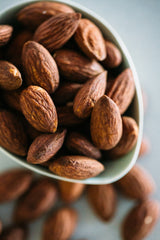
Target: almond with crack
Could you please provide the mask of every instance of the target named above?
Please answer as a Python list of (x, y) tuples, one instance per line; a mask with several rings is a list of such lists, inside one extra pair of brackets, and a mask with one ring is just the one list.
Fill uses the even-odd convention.
[(60, 13), (50, 18), (40, 25), (36, 30), (34, 36), (34, 40), (40, 43), (44, 46), (51, 52), (62, 47), (72, 36), (75, 32), (78, 26), (81, 15), (80, 13)]
[(122, 121), (120, 113), (118, 108), (116, 104), (110, 98), (105, 95), (98, 100), (93, 109), (91, 116), (90, 129), (93, 142), (98, 148), (103, 150), (107, 150), (111, 149), (116, 146), (118, 142), (119, 142), (122, 135)]
[(0, 25), (0, 46), (6, 45), (10, 39), (12, 35), (13, 29), (13, 27), (9, 25)]
[(1, 238), (0, 239), (3, 240), (26, 240), (28, 235), (28, 231), (26, 230), (28, 230), (26, 226), (18, 225), (12, 225), (14, 226), (10, 226), (4, 229), (1, 236), (0, 236)]
[(47, 91), (42, 88), (38, 86), (29, 86), (28, 88), (22, 91), (20, 98), (20, 103), (22, 111), (25, 117), (32, 126), (39, 131), (44, 132), (49, 132), (54, 133), (57, 129), (58, 122), (56, 109), (54, 104), (51, 98), (47, 92)]

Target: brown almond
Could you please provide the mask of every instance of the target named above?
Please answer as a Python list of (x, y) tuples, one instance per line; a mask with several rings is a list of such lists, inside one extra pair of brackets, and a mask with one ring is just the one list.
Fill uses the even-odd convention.
[(108, 221), (114, 216), (116, 208), (117, 202), (116, 192), (111, 184), (107, 184), (109, 185), (92, 185), (88, 186), (87, 192), (88, 200), (91, 206), (98, 217), (103, 221)]
[(85, 179), (96, 176), (101, 173), (104, 169), (104, 167), (101, 163), (94, 159), (83, 156), (62, 156), (51, 163), (49, 167), (50, 171), (51, 171), (56, 174), (63, 177), (75, 179)]
[(12, 170), (7, 170), (7, 171), (0, 174), (0, 203), (3, 203), (9, 201), (14, 200), (20, 197), (23, 193), (27, 191), (31, 183), (32, 179), (32, 174), (30, 171), (21, 169), (10, 169)]
[(140, 149), (139, 153), (139, 157), (140, 157), (144, 156), (150, 152), (151, 146), (150, 140), (146, 137), (143, 137), (142, 140)]
[(66, 203), (72, 203), (78, 200), (82, 194), (84, 190), (85, 186), (84, 184), (80, 183), (75, 183), (63, 181), (61, 181), (59, 179), (58, 183), (60, 194), (61, 199)]
[(96, 159), (100, 159), (101, 158), (101, 154), (100, 150), (93, 145), (86, 137), (79, 133), (75, 132), (71, 132), (67, 138), (66, 145), (68, 149), (71, 153), (83, 155), (88, 157)]
[(136, 122), (133, 118), (124, 116), (123, 118), (122, 116), (123, 132), (122, 136), (119, 142), (114, 148), (107, 152), (111, 158), (117, 158), (122, 156), (126, 154), (132, 150), (137, 142), (138, 136), (139, 131), (138, 126)]
[(63, 76), (70, 81), (82, 83), (89, 79), (93, 78), (94, 77), (98, 74), (104, 71), (103, 67), (95, 60), (93, 59), (89, 59), (80, 53), (76, 51), (68, 49), (62, 49), (57, 51), (56, 51), (54, 55), (54, 58), (57, 64), (61, 75)]
[(100, 97), (104, 95), (106, 89), (107, 81), (107, 73), (108, 72), (104, 71), (92, 79), (91, 79), (85, 83), (81, 89), (78, 92), (75, 97), (73, 104), (73, 108), (75, 115), (82, 119), (85, 118), (89, 117), (95, 104)]
[(125, 196), (132, 199), (146, 199), (149, 195), (153, 193), (155, 189), (155, 183), (152, 177), (146, 170), (141, 167), (137, 165), (135, 165), (129, 172), (128, 174), (127, 174), (122, 178), (118, 181), (116, 183), (118, 187)]
[(2, 227), (2, 221), (0, 219), (0, 235), (1, 233), (3, 228)]
[(11, 108), (18, 111), (21, 111), (20, 100), (20, 95), (22, 91), (21, 87), (20, 89), (15, 90), (11, 91), (3, 91), (2, 96), (5, 103)]
[(26, 240), (28, 235), (28, 232), (26, 227), (21, 225), (12, 225), (14, 226), (10, 226), (4, 229), (3, 231), (0, 239), (3, 240)]
[[(35, 32), (34, 36), (34, 40), (40, 43), (47, 48), (51, 52), (62, 47), (72, 36), (75, 32), (78, 26), (81, 15), (80, 13), (60, 13), (50, 18), (40, 25)], [(58, 28), (58, 32), (57, 30)]]
[(0, 88), (1, 88), (5, 90), (14, 90), (20, 88), (22, 84), (22, 79), (21, 74), (17, 68), (12, 64), (6, 61), (0, 60)]
[(49, 132), (53, 133), (56, 131), (58, 123), (57, 116), (57, 114), (55, 106), (51, 98), (47, 92), (42, 88), (38, 86), (29, 86), (28, 88), (22, 91), (20, 98), (20, 103), (22, 110), (23, 113), (25, 117), (31, 125), (39, 131), (44, 132)]
[(115, 79), (113, 84), (112, 84), (110, 89), (108, 89), (108, 91), (107, 95), (116, 103), (119, 108), (121, 114), (122, 114), (126, 111), (130, 104), (134, 96), (135, 92), (135, 85), (133, 75), (131, 69), (129, 69), (129, 68), (125, 70)]
[(24, 44), (22, 54), (22, 59), (23, 67), (25, 72), (26, 80), (28, 85), (36, 85), (41, 87), (45, 89), (47, 92), (52, 93), (56, 90), (59, 84), (59, 74), (58, 69), (56, 63), (53, 58), (50, 54), (47, 49), (46, 49), (40, 44), (33, 41), (29, 41)]
[(28, 151), (27, 160), (30, 163), (35, 164), (39, 164), (47, 161), (56, 154), (61, 147), (62, 147), (66, 133), (66, 130), (61, 130), (63, 131), (56, 131), (56, 133), (50, 134), (43, 134), (39, 136), (36, 138), (35, 139), (30, 146)]
[(0, 46), (6, 45), (10, 39), (12, 35), (13, 29), (13, 27), (9, 25), (0, 25)]
[(26, 134), (24, 130), (24, 127), (22, 123), (20, 118), (17, 115), (6, 110), (0, 110), (0, 146), (11, 152), (20, 156), (25, 156), (27, 153), (28, 144), (28, 140)]
[(51, 17), (56, 15), (60, 13), (71, 13), (75, 11), (70, 7), (64, 4), (56, 2), (42, 1), (44, 2), (38, 2), (30, 4), (27, 6), (23, 8), (18, 12), (17, 17), (18, 21), (22, 23), (24, 25), (31, 29), (35, 29), (36, 28), (42, 23)]
[(31, 187), (27, 193), (20, 199), (16, 206), (14, 213), (14, 220), (19, 223), (26, 223), (34, 220), (42, 215), (46, 212), (50, 210), (53, 205), (55, 204), (57, 196), (57, 190), (52, 180), (45, 178), (41, 178), (43, 179), (38, 179)]
[(52, 213), (52, 215), (48, 217), (49, 218), (45, 221), (43, 229), (43, 235), (42, 239), (45, 240), (65, 240), (69, 239), (75, 230), (77, 223), (77, 213), (74, 209), (66, 207), (61, 207), (63, 208), (58, 209)]
[(122, 121), (119, 110), (116, 104), (110, 98), (105, 95), (98, 100), (93, 109), (91, 116), (90, 128), (92, 140), (95, 145), (96, 146), (100, 149), (104, 150), (108, 150), (111, 149), (116, 146), (120, 139), (122, 135)]
[(83, 52), (90, 58), (95, 58), (100, 61), (104, 60), (105, 59), (107, 54), (106, 49), (105, 42), (102, 34), (100, 30), (94, 23), (87, 19), (81, 19), (79, 23), (78, 27), (75, 33), (75, 40)]
[(121, 64), (122, 60), (122, 55), (120, 51), (115, 44), (111, 42), (106, 40), (105, 43), (107, 53), (107, 57), (106, 58), (103, 62), (103, 65), (107, 68), (113, 68), (117, 67)]
[(142, 202), (141, 202), (134, 206), (131, 210), (127, 215), (124, 220), (122, 227), (122, 231), (123, 239), (126, 240), (141, 240), (147, 236), (153, 229), (155, 225), (159, 219), (160, 215), (160, 203), (154, 200), (147, 200)]

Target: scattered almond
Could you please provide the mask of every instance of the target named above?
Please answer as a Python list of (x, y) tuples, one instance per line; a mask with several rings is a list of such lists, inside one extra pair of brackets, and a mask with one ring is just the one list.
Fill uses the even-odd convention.
[(13, 27), (9, 25), (0, 25), (0, 46), (6, 45), (10, 39), (12, 35), (13, 29)]
[(4, 231), (3, 231), (0, 239), (3, 240), (26, 240), (28, 235), (27, 227), (20, 225), (12, 225), (14, 226), (10, 226), (4, 229)]

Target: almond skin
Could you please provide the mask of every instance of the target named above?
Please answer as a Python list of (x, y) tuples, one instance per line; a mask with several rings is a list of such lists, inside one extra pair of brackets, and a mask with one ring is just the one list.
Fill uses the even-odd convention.
[(22, 91), (21, 87), (20, 89), (15, 90), (11, 91), (3, 91), (2, 96), (2, 97), (4, 101), (9, 107), (13, 109), (21, 112), (20, 99), (20, 95)]
[(23, 193), (27, 191), (31, 183), (33, 177), (31, 172), (27, 170), (19, 169), (12, 169), (0, 174), (0, 203), (2, 203), (14, 200), (20, 197)]
[(20, 103), (22, 111), (25, 117), (32, 126), (39, 131), (44, 132), (49, 132), (53, 133), (56, 131), (58, 123), (57, 114), (55, 106), (51, 98), (47, 92), (43, 88), (36, 86), (29, 86), (28, 88), (22, 91), (20, 98)]
[[(40, 43), (44, 46), (51, 52), (62, 47), (72, 36), (76, 30), (78, 26), (81, 15), (80, 13), (60, 13), (50, 18), (40, 25), (37, 29), (34, 35), (34, 40)], [(58, 32), (57, 30), (58, 28)]]
[(108, 72), (104, 71), (92, 79), (86, 82), (83, 86), (78, 92), (75, 97), (73, 105), (73, 108), (75, 115), (82, 119), (85, 118), (89, 117), (94, 106), (97, 101), (100, 97), (104, 95), (106, 89), (107, 81), (107, 73)]
[(140, 157), (144, 156), (150, 152), (151, 146), (150, 140), (146, 137), (143, 137), (141, 144), (140, 150), (139, 153), (139, 157)]
[(53, 212), (53, 214), (45, 221), (43, 229), (43, 235), (42, 239), (45, 240), (65, 240), (70, 238), (74, 231), (76, 227), (77, 223), (77, 213), (74, 209), (65, 207), (63, 207)]
[(1, 60), (0, 63), (0, 88), (2, 88), (4, 90), (14, 90), (20, 88), (22, 84), (22, 79), (21, 74), (17, 68), (12, 64), (6, 61)]
[(155, 189), (155, 183), (152, 177), (146, 170), (141, 167), (137, 165), (135, 165), (130, 171), (130, 172), (118, 181), (116, 183), (118, 187), (126, 197), (133, 199), (137, 199), (141, 200), (142, 199), (146, 199), (149, 195), (153, 193)]
[(76, 51), (68, 49), (62, 49), (55, 52), (54, 56), (53, 56), (57, 64), (61, 75), (63, 76), (70, 81), (82, 83), (89, 79), (93, 78), (94, 77), (98, 74), (104, 71), (103, 67), (95, 60), (93, 59), (89, 59), (82, 54)]
[(57, 190), (55, 185), (52, 180), (45, 178), (43, 178), (38, 180), (33, 184), (29, 190), (18, 202), (14, 212), (14, 218), (15, 222), (22, 223), (27, 223), (34, 220), (42, 215), (46, 212), (50, 210), (51, 207), (55, 204), (57, 196)]
[(13, 27), (9, 25), (0, 25), (0, 46), (6, 45), (10, 39), (12, 35), (13, 29)]
[(86, 137), (79, 133), (75, 132), (71, 132), (67, 138), (66, 145), (68, 149), (71, 153), (83, 155), (88, 157), (96, 159), (100, 159), (101, 158), (101, 154), (100, 150), (93, 145)]
[(5, 110), (0, 110), (0, 146), (1, 146), (12, 153), (16, 154), (20, 156), (26, 156), (27, 152), (28, 145), (28, 141), (27, 136), (25, 132), (24, 127), (21, 121), (21, 118), (20, 118), (15, 114)]
[(140, 240), (146, 237), (153, 229), (155, 225), (159, 219), (160, 215), (160, 203), (154, 200), (147, 200), (137, 204), (135, 207), (133, 207), (126, 217), (123, 223), (122, 230), (123, 239), (126, 240)]
[(133, 75), (131, 69), (127, 68), (129, 69), (124, 70), (114, 81), (114, 82), (111, 87), (108, 91), (107, 95), (116, 103), (119, 108), (121, 114), (122, 114), (126, 111), (130, 104), (134, 96), (135, 92), (135, 85)]
[(26, 78), (28, 85), (37, 85), (45, 89), (47, 92), (52, 93), (56, 90), (59, 84), (59, 74), (57, 66), (53, 58), (47, 50), (40, 44), (33, 41), (29, 41), (24, 44), (22, 54), (22, 59), (23, 67), (25, 72)]
[(75, 11), (70, 7), (66, 5), (61, 3), (53, 2), (45, 1), (47, 2), (39, 2), (33, 3), (21, 9), (17, 15), (17, 20), (27, 27), (32, 29), (36, 29), (39, 25), (51, 17), (56, 15), (60, 13), (71, 13)]
[(10, 226), (4, 229), (1, 236), (1, 240), (13, 240), (11, 239), (18, 240), (26, 240), (28, 236), (28, 232), (26, 227), (25, 226), (17, 225), (12, 225), (14, 226)]
[(83, 156), (62, 156), (54, 161), (50, 164), (49, 169), (54, 173), (60, 176), (68, 178), (77, 179), (81, 180), (96, 176), (101, 173), (104, 169), (104, 167), (101, 163), (94, 159)]
[(88, 200), (91, 206), (98, 217), (103, 221), (108, 221), (114, 216), (116, 208), (117, 202), (116, 192), (111, 184), (107, 184), (109, 185), (92, 185), (88, 186), (87, 192)]
[(58, 183), (60, 194), (60, 198), (61, 196), (62, 201), (68, 204), (72, 203), (78, 200), (82, 194), (84, 190), (85, 186), (84, 184), (80, 183), (75, 183), (63, 181), (61, 181), (59, 179)]
[(78, 27), (75, 34), (75, 40), (83, 52), (90, 58), (95, 58), (100, 61), (104, 60), (105, 59), (107, 54), (106, 49), (105, 42), (103, 38), (103, 36), (100, 30), (94, 23), (87, 19), (81, 19)]
[(92, 140), (95, 145), (96, 146), (100, 149), (104, 150), (108, 150), (111, 149), (116, 146), (120, 139), (122, 135), (122, 120), (117, 105), (110, 98), (105, 95), (98, 100), (93, 109), (91, 116), (90, 128)]
[(61, 130), (63, 131), (57, 131), (56, 133), (50, 134), (43, 134), (37, 137), (32, 143), (29, 148), (27, 157), (27, 161), (30, 163), (35, 164), (39, 164), (47, 161), (56, 154), (61, 147), (62, 147), (66, 133), (66, 130)]

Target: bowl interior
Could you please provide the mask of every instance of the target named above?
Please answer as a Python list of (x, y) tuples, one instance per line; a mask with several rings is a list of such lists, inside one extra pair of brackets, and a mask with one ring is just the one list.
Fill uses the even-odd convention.
[[(56, 2), (62, 2), (67, 4), (73, 7), (77, 11), (81, 12), (83, 17), (89, 18), (91, 20), (100, 28), (103, 33), (104, 37), (110, 40), (116, 44), (121, 51), (123, 56), (123, 62), (121, 66), (121, 70), (122, 70), (128, 67), (132, 69), (135, 81), (136, 91), (134, 99), (132, 103), (127, 112), (127, 115), (131, 116), (135, 119), (138, 124), (139, 128), (139, 135), (137, 143), (133, 150), (128, 154), (118, 159), (113, 161), (109, 161), (104, 159), (105, 171), (98, 176), (85, 180), (81, 180), (69, 179), (57, 176), (52, 173), (48, 170), (42, 167), (36, 165), (32, 165), (26, 162), (25, 158), (22, 158), (12, 154), (1, 148), (0, 149), (0, 153), (7, 155), (10, 159), (15, 161), (24, 166), (40, 174), (50, 177), (63, 180), (74, 182), (82, 182), (88, 184), (104, 184), (111, 183), (119, 179), (125, 175), (132, 167), (135, 163), (138, 156), (141, 141), (142, 137), (143, 119), (143, 106), (142, 101), (141, 90), (137, 74), (132, 60), (124, 44), (119, 36), (116, 32), (110, 25), (110, 24), (96, 14), (90, 10), (80, 5), (69, 0), (60, 0)], [(29, 4), (31, 2), (22, 1), (23, 3), (18, 4), (14, 5), (9, 8), (0, 12), (0, 24), (9, 24), (14, 25), (16, 21), (15, 18), (17, 12), (23, 7)]]

